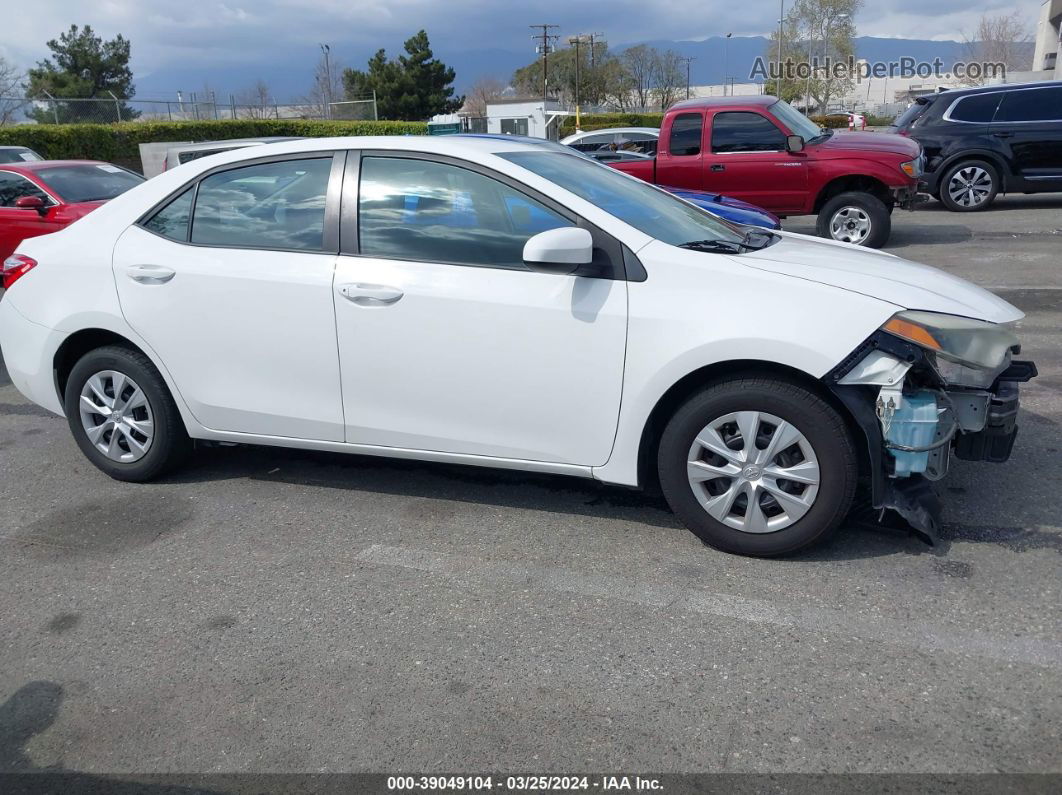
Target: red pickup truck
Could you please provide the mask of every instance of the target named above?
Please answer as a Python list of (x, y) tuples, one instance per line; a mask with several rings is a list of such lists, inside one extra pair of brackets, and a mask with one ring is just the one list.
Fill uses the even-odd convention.
[(821, 129), (786, 102), (767, 95), (693, 99), (675, 104), (665, 113), (655, 159), (612, 162), (611, 166), (655, 184), (722, 193), (758, 205), (780, 216), (818, 214), (817, 231), (823, 237), (873, 247), (883, 246), (890, 234), (893, 207), (912, 208), (919, 199), (918, 188), (923, 159), (920, 145), (907, 137), (881, 132), (846, 132)]

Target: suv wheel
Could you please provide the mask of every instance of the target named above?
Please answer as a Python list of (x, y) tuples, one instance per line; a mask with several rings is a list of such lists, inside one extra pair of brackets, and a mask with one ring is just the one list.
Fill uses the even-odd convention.
[(872, 194), (860, 192), (845, 192), (834, 197), (825, 203), (819, 213), (817, 221), (817, 232), (819, 236), (843, 242), (875, 248), (880, 248), (888, 239), (891, 229), (891, 219), (889, 209), (883, 201)]
[(951, 167), (944, 173), (940, 185), (940, 199), (947, 209), (957, 212), (966, 212), (982, 210), (989, 206), (996, 196), (999, 188), (999, 177), (995, 167), (984, 161), (972, 160), (959, 163)]
[(662, 434), (658, 456), (659, 482), (670, 507), (689, 529), (710, 546), (728, 552), (759, 556), (784, 555), (822, 541), (838, 526), (850, 508), (857, 483), (856, 451), (842, 417), (830, 406), (805, 388), (786, 381), (763, 378), (747, 378), (718, 383), (695, 395), (675, 413)]
[(74, 365), (67, 382), (64, 399), (66, 416), (75, 440), (87, 458), (99, 469), (117, 480), (141, 482), (153, 479), (179, 464), (191, 450), (192, 445), (167, 386), (156, 368), (143, 354), (121, 346), (108, 346), (88, 352)]

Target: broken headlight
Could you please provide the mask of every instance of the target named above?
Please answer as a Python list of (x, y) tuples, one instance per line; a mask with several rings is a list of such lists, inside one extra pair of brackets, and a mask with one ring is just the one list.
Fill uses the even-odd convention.
[(895, 314), (881, 329), (926, 349), (936, 372), (945, 383), (962, 386), (984, 388), (990, 386), (1001, 371), (1008, 366), (1011, 352), (1018, 344), (1018, 339), (1009, 326), (952, 315), (921, 311), (906, 311)]

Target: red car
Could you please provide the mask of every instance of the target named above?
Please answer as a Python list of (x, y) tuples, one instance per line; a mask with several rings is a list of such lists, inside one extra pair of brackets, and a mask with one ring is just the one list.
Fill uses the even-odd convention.
[(890, 133), (823, 130), (787, 103), (766, 95), (695, 99), (672, 105), (663, 119), (656, 157), (608, 164), (613, 167), (658, 185), (722, 193), (759, 206), (779, 216), (818, 214), (817, 232), (824, 237), (879, 248), (889, 237), (893, 207), (911, 208), (919, 200), (918, 181), (922, 171), (922, 148), (912, 140)]
[(97, 161), (41, 161), (0, 164), (0, 261), (8, 257), (24, 239), (58, 231), (98, 207), (104, 202), (143, 182), (144, 178), (119, 166)]

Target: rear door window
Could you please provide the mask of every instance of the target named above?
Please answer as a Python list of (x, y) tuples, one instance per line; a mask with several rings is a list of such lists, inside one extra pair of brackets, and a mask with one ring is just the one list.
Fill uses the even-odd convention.
[(1062, 121), (1062, 87), (1039, 88), (1009, 91), (1004, 94), (995, 118), (996, 122)]
[(961, 98), (951, 110), (949, 116), (950, 120), (974, 123), (987, 123), (991, 122), (1002, 97), (1002, 93), (988, 93), (986, 94), (973, 95)]
[(322, 251), (327, 190), (333, 158), (329, 157), (288, 160), (246, 166), (212, 174), (200, 182), (192, 220), (191, 242), (204, 245), (307, 251)]
[(675, 116), (670, 132), (669, 141), (669, 151), (672, 156), (691, 156), (700, 154), (703, 125), (703, 115), (699, 113), (683, 113)]

